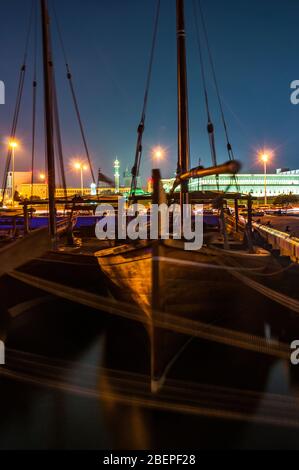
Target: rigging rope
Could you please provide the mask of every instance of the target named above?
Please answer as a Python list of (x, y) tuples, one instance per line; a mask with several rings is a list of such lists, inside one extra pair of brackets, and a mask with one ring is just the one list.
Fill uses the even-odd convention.
[(80, 112), (77, 98), (72, 78), (72, 76), (67, 56), (63, 38), (62, 33), (58, 19), (57, 15), (54, 0), (52, 4), (54, 16), (55, 21), (59, 39), (65, 63), (66, 70), (67, 74), (67, 77), (76, 114), (85, 151), (90, 171), (91, 176), (94, 184), (96, 184), (95, 175), (93, 169), (89, 150), (86, 137), (84, 128)]
[[(201, 0), (198, 0), (198, 4), (199, 12), (206, 44), (208, 56), (215, 88), (218, 103), (222, 122), (224, 130), (226, 141), (226, 145), (228, 156), (230, 160), (235, 160), (235, 158), (232, 146), (230, 142), (227, 123), (226, 120), (219, 86), (217, 78), (216, 71), (212, 54), (210, 44), (206, 23), (201, 2)], [(239, 190), (239, 187), (236, 174), (233, 176), (237, 190)], [(196, 0), (193, 0), (194, 10), (196, 18), (197, 18)], [(198, 21), (196, 21), (197, 27), (198, 32)]]
[[(26, 72), (26, 67), (30, 36), (32, 27), (33, 11), (35, 1), (33, 0), (32, 1), (31, 9), (29, 19), (29, 24), (26, 35), (25, 44), (24, 54), (19, 76), (19, 81), (17, 91), (17, 95), (12, 125), (10, 136), (10, 139), (14, 139), (16, 134), (17, 127), (20, 109), (22, 97), (25, 78)], [(7, 185), (8, 174), (11, 162), (12, 154), (12, 150), (10, 146), (9, 147), (7, 153), (2, 188), (2, 198), (1, 205), (4, 205), (5, 196)], [(14, 197), (14, 193), (12, 195), (12, 200)], [(11, 192), (13, 193), (13, 187)]]
[(52, 65), (52, 88), (53, 110), (53, 121), (55, 141), (57, 154), (58, 154), (58, 158), (60, 182), (62, 186), (65, 198), (67, 198), (67, 187), (66, 182), (64, 162), (62, 142), (60, 126), (59, 109), (58, 105), (57, 92), (56, 81), (55, 74), (54, 65)]
[(67, 189), (65, 173), (63, 153), (61, 134), (60, 128), (60, 124), (58, 104), (57, 95), (55, 75), (53, 70), (53, 99), (54, 121), (54, 129), (56, 141), (58, 156), (60, 172), (61, 182), (64, 193), (65, 198), (67, 198)]
[(36, 105), (37, 83), (37, 7), (35, 10), (35, 14), (34, 47), (34, 64), (33, 81), (32, 85), (33, 87), (33, 91), (32, 114), (32, 145), (31, 166), (31, 201), (33, 198), (33, 192), (34, 174), (35, 152), (35, 145), (36, 123)]
[[(193, 6), (195, 22), (196, 30), (196, 36), (199, 53), (200, 59), (200, 65), (204, 91), (205, 100), (207, 117), (208, 122), (207, 127), (208, 134), (211, 154), (212, 163), (215, 167), (217, 164), (217, 158), (215, 140), (214, 126), (211, 119), (211, 115), (209, 105), (207, 86), (205, 71), (204, 67), (202, 47), (200, 37), (198, 22), (198, 17), (195, 0), (193, 0)], [(220, 176), (216, 175), (216, 183), (217, 189), (219, 192), (219, 177)]]
[(154, 57), (156, 46), (160, 13), (161, 0), (158, 0), (157, 3), (152, 44), (151, 48), (149, 65), (146, 83), (146, 85), (143, 106), (140, 122), (138, 126), (137, 133), (138, 134), (136, 148), (134, 165), (131, 171), (132, 176), (131, 187), (131, 197), (136, 190), (137, 186), (137, 179), (139, 175), (142, 152), (143, 151), (142, 140), (145, 127), (145, 122), (149, 91), (150, 87), (152, 72)]
[(195, 21), (196, 31), (196, 36), (199, 53), (200, 61), (200, 65), (203, 84), (205, 100), (206, 110), (208, 123), (207, 127), (209, 138), (211, 153), (212, 163), (215, 167), (217, 164), (217, 160), (215, 142), (214, 130), (214, 126), (211, 119), (211, 114), (209, 104), (206, 77), (203, 59), (203, 55), (201, 42), (200, 37), (198, 21), (198, 17), (195, 0), (193, 0), (193, 8)]
[(211, 69), (214, 83), (221, 116), (226, 138), (228, 155), (231, 160), (235, 159), (232, 147), (229, 138), (227, 125), (226, 121), (219, 87), (214, 63), (210, 46), (210, 44), (206, 24), (201, 3), (201, 0), (198, 0), (198, 4), (201, 21), (203, 27), (203, 31), (207, 47), (207, 50)]

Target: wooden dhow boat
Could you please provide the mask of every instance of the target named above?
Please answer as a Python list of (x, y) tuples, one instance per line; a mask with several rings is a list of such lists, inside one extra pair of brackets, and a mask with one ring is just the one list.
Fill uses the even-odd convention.
[[(153, 391), (157, 391), (163, 382), (168, 370), (190, 339), (190, 336), (168, 330), (167, 326), (170, 317), (184, 325), (184, 320), (197, 320), (210, 323), (215, 322), (225, 309), (230, 308), (232, 298), (238, 299), (241, 292), (234, 291), (234, 279), (230, 273), (232, 269), (250, 269), (261, 269), (269, 263), (270, 255), (267, 251), (251, 247), (250, 253), (240, 244), (233, 250), (227, 250), (227, 244), (219, 234), (206, 230), (203, 235), (203, 247), (197, 251), (185, 251), (185, 239), (178, 240), (173, 238), (166, 239), (130, 241), (126, 243), (96, 252), (95, 254), (112, 293), (117, 299), (139, 305), (141, 318), (147, 328), (149, 340), (151, 385)], [(208, 168), (199, 167), (189, 170), (188, 112), (184, 13), (184, 0), (177, 0), (178, 111), (178, 175), (173, 188), (180, 186), (180, 207), (189, 202), (188, 181), (192, 178), (200, 178), (207, 175), (234, 174), (239, 170), (240, 165), (235, 160)], [(167, 200), (163, 189), (159, 170), (153, 170), (153, 192), (152, 203), (159, 204)], [(134, 169), (139, 168), (139, 162), (135, 160)], [(141, 144), (140, 139), (137, 144), (137, 155)], [(133, 180), (137, 178), (134, 172)]]
[[(153, 392), (157, 390), (162, 384), (170, 367), (189, 341), (191, 337), (167, 330), (168, 319), (184, 324), (183, 320), (195, 320), (205, 323), (217, 322), (223, 311), (229, 311), (234, 303), (242, 302), (242, 292), (235, 285), (235, 279), (231, 274), (236, 270), (248, 272), (265, 270), (273, 261), (269, 252), (255, 246), (253, 251), (249, 251), (240, 244), (235, 244), (233, 249), (225, 250), (219, 239), (219, 233), (204, 231), (204, 244), (199, 251), (185, 251), (185, 240), (166, 239), (129, 241), (125, 244), (102, 250), (95, 253), (101, 268), (106, 277), (107, 283), (113, 296), (118, 299), (139, 306), (141, 319), (148, 332), (150, 356), (151, 385)], [(154, 172), (154, 188), (160, 186), (160, 194), (162, 190), (161, 181), (155, 179), (159, 172)], [(154, 189), (153, 202), (156, 194)]]

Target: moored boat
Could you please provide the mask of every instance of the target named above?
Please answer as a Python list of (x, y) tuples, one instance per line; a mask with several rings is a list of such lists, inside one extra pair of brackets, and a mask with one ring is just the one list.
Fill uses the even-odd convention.
[[(268, 264), (270, 255), (266, 252), (251, 246), (249, 252), (245, 253), (244, 246), (240, 244), (237, 250), (230, 250), (225, 229), (217, 234), (214, 229), (211, 234), (207, 228), (203, 235), (203, 247), (196, 251), (186, 251), (185, 240), (171, 238), (167, 239), (130, 241), (95, 253), (102, 270), (105, 274), (112, 293), (116, 298), (139, 306), (141, 318), (148, 331), (150, 355), (150, 365), (152, 390), (156, 391), (163, 382), (169, 368), (193, 335), (168, 330), (167, 326), (170, 316), (172, 322), (178, 321), (182, 327), (184, 320), (196, 320), (209, 323), (216, 321), (222, 311), (230, 308), (232, 298), (237, 298), (238, 294), (231, 271), (237, 269), (262, 269)], [(188, 112), (184, 15), (184, 0), (177, 0), (177, 34), (178, 70), (178, 172), (173, 189), (168, 197), (169, 204), (176, 188), (180, 185), (180, 207), (189, 202), (188, 181), (192, 178), (200, 178), (207, 175), (230, 174), (234, 175), (239, 169), (238, 163), (234, 160), (222, 165), (213, 162), (213, 167), (204, 169), (202, 166), (189, 170)], [(168, 200), (163, 190), (159, 171), (153, 170), (153, 191), (152, 204), (159, 204)], [(142, 138), (138, 135), (137, 158), (133, 169), (140, 168), (139, 153)], [(223, 236), (223, 243), (213, 246), (214, 235)], [(220, 206), (222, 225), (224, 221), (223, 205), (218, 197)], [(209, 125), (210, 140), (212, 130)], [(133, 179), (137, 177), (134, 172)]]
[[(217, 322), (223, 312), (229, 312), (233, 305), (242, 294), (236, 284), (232, 273), (239, 270), (244, 273), (263, 272), (272, 264), (272, 258), (269, 252), (258, 247), (248, 250), (243, 244), (230, 242), (230, 249), (225, 249), (220, 233), (206, 231), (203, 238), (204, 243), (201, 249), (196, 251), (185, 251), (185, 240), (166, 239), (133, 241), (96, 252), (95, 255), (104, 274), (113, 297), (128, 303), (133, 303), (139, 306), (141, 319), (148, 331), (152, 390), (157, 390), (163, 382), (168, 370), (190, 339), (190, 336), (167, 330), (167, 324), (169, 320), (183, 324), (185, 320), (195, 320), (205, 323)], [(154, 193), (153, 200), (161, 199), (161, 195), (156, 197)], [(158, 182), (153, 187), (161, 187)]]

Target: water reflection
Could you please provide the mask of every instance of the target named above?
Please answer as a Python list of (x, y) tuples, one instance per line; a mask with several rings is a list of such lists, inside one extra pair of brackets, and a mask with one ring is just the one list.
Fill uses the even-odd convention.
[[(143, 326), (127, 320), (115, 318), (68, 302), (48, 297), (40, 304), (10, 321), (7, 308), (0, 314), (0, 329), (8, 349), (8, 365), (2, 371), (0, 392), (1, 400), (0, 448), (9, 448), (125, 448), (129, 449), (163, 447), (235, 448), (261, 447), (271, 439), (283, 447), (298, 447), (297, 438), (299, 415), (297, 400), (298, 375), (287, 362), (264, 355), (196, 339), (192, 341), (170, 371), (164, 387), (157, 395), (150, 394), (149, 377), (149, 356), (147, 332)], [(265, 331), (265, 321), (272, 327), (267, 329), (268, 340), (278, 331), (274, 322), (261, 312), (254, 324), (250, 310), (244, 309), (237, 317), (232, 314), (229, 320), (232, 327), (260, 333)], [(294, 318), (288, 322), (285, 316), (284, 326), (286, 339), (289, 329), (294, 330)], [(24, 292), (21, 302), (28, 300)]]

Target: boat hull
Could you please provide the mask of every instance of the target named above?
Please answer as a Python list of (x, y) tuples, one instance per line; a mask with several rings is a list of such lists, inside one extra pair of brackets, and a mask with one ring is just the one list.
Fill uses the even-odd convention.
[(223, 317), (223, 312), (228, 311), (240, 302), (240, 290), (235, 285), (235, 280), (229, 270), (237, 265), (242, 269), (247, 266), (251, 269), (261, 269), (269, 262), (270, 254), (265, 251), (246, 256), (246, 252), (234, 253), (231, 260), (227, 251), (205, 246), (197, 252), (184, 250), (183, 242), (172, 240), (152, 242), (142, 241), (105, 250), (96, 253), (99, 264), (107, 279), (112, 293), (117, 299), (138, 305), (140, 309), (140, 319), (146, 326), (150, 342), (152, 388), (156, 388), (164, 380), (165, 374), (190, 337), (170, 330), (163, 326), (163, 317), (167, 323), (170, 314), (175, 319), (197, 320), (210, 323), (214, 322)]

